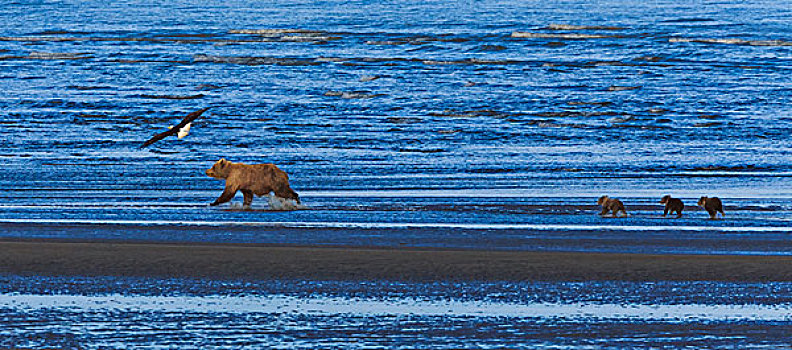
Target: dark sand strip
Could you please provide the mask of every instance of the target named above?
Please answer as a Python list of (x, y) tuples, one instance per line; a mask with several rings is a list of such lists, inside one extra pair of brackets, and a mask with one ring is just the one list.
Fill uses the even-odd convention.
[(470, 251), (463, 250), (314, 247), (296, 247), (253, 245), (169, 243), (87, 242), (40, 240), (0, 241), (0, 273), (17, 275), (189, 277), (221, 279), (396, 280), (423, 281), (455, 280), (506, 281), (535, 280), (564, 281), (605, 280), (654, 281), (664, 280), (683, 281), (792, 281), (792, 257), (784, 256), (670, 255), (540, 252)]

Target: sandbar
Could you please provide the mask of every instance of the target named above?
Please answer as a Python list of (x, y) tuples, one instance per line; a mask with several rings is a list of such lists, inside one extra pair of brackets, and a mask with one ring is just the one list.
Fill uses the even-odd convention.
[(743, 282), (792, 281), (792, 256), (742, 255), (671, 255), (530, 251), (494, 251), (404, 247), (396, 248), (328, 246), (298, 246), (255, 244), (237, 244), (63, 240), (49, 239), (1, 239), (0, 244), (0, 274), (31, 276), (125, 276), (224, 279), (378, 280), (421, 281), (580, 281), (603, 280), (646, 281), (722, 281)]

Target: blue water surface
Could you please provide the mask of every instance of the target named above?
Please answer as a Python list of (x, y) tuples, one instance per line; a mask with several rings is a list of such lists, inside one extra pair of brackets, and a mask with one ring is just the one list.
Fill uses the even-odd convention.
[[(741, 254), (790, 255), (792, 239), (792, 7), (788, 1), (557, 0), (407, 1), (146, 1), (7, 0), (0, 6), (0, 238), (193, 242), (675, 254)], [(404, 283), (389, 281), (188, 281), (145, 278), (0, 275), (0, 346), (15, 348), (357, 348), (494, 348), (601, 349), (670, 348), (750, 349), (786, 347), (791, 330), (788, 317), (762, 319), (756, 310), (780, 315), (790, 308), (790, 284), (647, 281)], [(219, 158), (248, 163), (274, 163), (287, 173), (304, 206), (258, 197), (248, 211), (240, 207), (241, 195), (230, 205), (208, 207), (224, 186), (204, 173)], [(572, 318), (553, 315), (471, 315), (461, 313), (409, 314), (415, 300), (452, 305), (460, 301), (480, 307), (555, 303), (563, 310), (611, 305), (613, 309)], [(267, 303), (284, 296), (311, 299), (341, 298), (342, 311), (316, 314), (308, 304), (272, 313)], [(193, 111), (210, 106), (184, 139), (168, 138), (142, 150), (139, 145)], [(624, 200), (629, 217), (601, 219), (595, 200), (605, 194)], [(727, 216), (714, 221), (695, 203), (702, 195), (722, 198)], [(669, 193), (687, 204), (682, 219), (663, 218), (659, 199)], [(232, 313), (215, 311), (251, 295), (262, 299), (258, 311)], [(399, 314), (356, 307), (359, 301), (395, 303)], [(664, 310), (700, 310), (701, 315), (655, 317)], [(193, 303), (205, 295), (212, 304), (209, 313)], [(738, 319), (723, 318), (719, 310), (747, 313)], [(176, 298), (177, 309), (157, 297)]]
[[(491, 234), (517, 237), (504, 246), (521, 249), (531, 245), (520, 239), (565, 226), (568, 232), (622, 234), (601, 226), (632, 226), (627, 235), (637, 241), (653, 235), (644, 228), (687, 226), (678, 235), (702, 234), (713, 239), (699, 249), (643, 247), (639, 251), (788, 254), (792, 215), (791, 98), (792, 9), (783, 1), (714, 2), (642, 1), (487, 1), (453, 4), (437, 1), (326, 1), (322, 3), (281, 1), (115, 1), (16, 1), (0, 6), (0, 154), (5, 168), (0, 183), (0, 222), (47, 224), (187, 225), (235, 223), (335, 227), (375, 223), (383, 230), (388, 225), (470, 225), (479, 232), (493, 225), (522, 225), (523, 231), (500, 229)], [(270, 213), (265, 198), (257, 199), (251, 212), (206, 207), (222, 190), (222, 183), (203, 174), (220, 157), (241, 163), (275, 163), (288, 173), (307, 210)], [(185, 139), (168, 138), (142, 150), (139, 145), (189, 112), (211, 106)], [(623, 199), (632, 217), (607, 221), (597, 217), (596, 197), (606, 194)], [(728, 214), (725, 220), (712, 222), (694, 202), (703, 195), (722, 197)], [(488, 240), (433, 239), (429, 230), (414, 245), (493, 248)], [(668, 193), (686, 201), (686, 215), (680, 220), (663, 219), (659, 198)], [(746, 244), (715, 248), (724, 227), (741, 228)], [(315, 244), (325, 242), (326, 230), (317, 229), (285, 243)], [(416, 231), (397, 231), (378, 244), (395, 245)], [(264, 234), (226, 240), (282, 244)], [(616, 239), (594, 250), (636, 251)], [(129, 238), (195, 240), (191, 235), (148, 237), (133, 233)], [(357, 238), (339, 233), (331, 241), (351, 245)], [(7, 225), (7, 237), (28, 235)], [(117, 233), (102, 231), (90, 238), (109, 238)], [(560, 250), (590, 249), (566, 245)]]

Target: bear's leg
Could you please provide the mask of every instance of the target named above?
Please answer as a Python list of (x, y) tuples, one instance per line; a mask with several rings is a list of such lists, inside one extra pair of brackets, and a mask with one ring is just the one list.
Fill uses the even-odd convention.
[(224, 203), (229, 202), (235, 195), (237, 191), (237, 188), (229, 187), (231, 186), (226, 186), (223, 193), (220, 195), (221, 196), (209, 205), (214, 206)]
[[(622, 203), (617, 203), (617, 212), (620, 211), (623, 213), (623, 216), (627, 216), (628, 215), (624, 206)], [(616, 216), (615, 214), (614, 216)]]
[(243, 196), (244, 196), (243, 205), (245, 207), (249, 207), (252, 203), (254, 196), (253, 192), (249, 190), (242, 190)]
[(294, 191), (289, 188), (290, 193), (291, 191), (292, 199), (294, 199), (295, 200), (297, 204), (301, 204), (301, 202), (298, 194)]
[(275, 192), (275, 195), (282, 198), (291, 199), (295, 200), (297, 204), (300, 204), (300, 200), (298, 194), (294, 191), (287, 185), (286, 186), (282, 186), (273, 192)]

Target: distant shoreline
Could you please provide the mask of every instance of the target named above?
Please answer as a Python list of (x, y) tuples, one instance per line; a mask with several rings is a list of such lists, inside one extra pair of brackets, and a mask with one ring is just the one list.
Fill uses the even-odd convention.
[(0, 244), (0, 274), (35, 276), (105, 276), (176, 277), (265, 280), (270, 279), (440, 281), (585, 281), (600, 280), (649, 281), (718, 281), (743, 282), (792, 281), (792, 256), (694, 255), (662, 255), (642, 254), (464, 250), (409, 248), (330, 247), (249, 244), (181, 243), (31, 239), (1, 239)]

